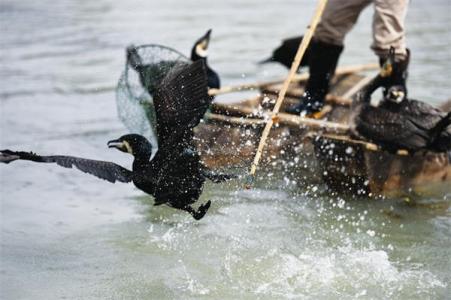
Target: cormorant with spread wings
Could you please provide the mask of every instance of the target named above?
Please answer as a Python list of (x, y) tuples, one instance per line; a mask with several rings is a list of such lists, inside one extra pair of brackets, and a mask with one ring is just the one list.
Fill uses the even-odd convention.
[(200, 157), (193, 142), (193, 128), (199, 123), (211, 102), (211, 98), (208, 94), (206, 68), (204, 61), (200, 60), (189, 64), (184, 64), (172, 69), (165, 77), (156, 90), (154, 98), (157, 121), (158, 151), (151, 161), (152, 145), (146, 138), (137, 134), (129, 134), (108, 142), (108, 146), (130, 154), (134, 156), (132, 171), (112, 162), (94, 160), (69, 156), (42, 156), (29, 152), (5, 150), (0, 150), (0, 161), (6, 163), (16, 160), (26, 160), (44, 163), (55, 163), (63, 167), (70, 168), (74, 167), (82, 171), (113, 183), (117, 181), (126, 183), (132, 182), (141, 190), (155, 197), (155, 205), (165, 204), (188, 212), (197, 220), (202, 219), (212, 202), (206, 202), (196, 210), (190, 205), (197, 201), (202, 191), (205, 180), (209, 179), (216, 183), (228, 180), (231, 176), (223, 174), (218, 174), (208, 169), (201, 164)]

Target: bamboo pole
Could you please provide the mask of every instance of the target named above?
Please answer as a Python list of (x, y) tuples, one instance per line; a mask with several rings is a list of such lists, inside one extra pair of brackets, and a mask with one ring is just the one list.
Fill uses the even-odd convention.
[(205, 118), (209, 121), (221, 122), (229, 124), (237, 125), (242, 126), (259, 126), (264, 125), (266, 124), (265, 120), (257, 118), (235, 117), (218, 114), (212, 113), (207, 113), (205, 114)]
[(264, 147), (271, 128), (274, 122), (278, 117), (278, 113), (290, 83), (296, 73), (296, 72), (313, 35), (317, 25), (319, 22), (327, 2), (327, 0), (319, 0), (315, 13), (311, 22), (305, 34), (299, 47), (289, 73), (285, 81), (279, 94), (271, 116), (268, 121), (263, 131), (261, 139), (249, 173), (251, 181), (255, 174), (256, 170), (262, 155)]
[(342, 98), (346, 99), (350, 99), (357, 93), (375, 77), (373, 76), (367, 76), (363, 78), (356, 84), (344, 94), (343, 93)]
[[(321, 130), (324, 129), (335, 132), (343, 133), (347, 133), (349, 129), (349, 125), (333, 122), (303, 117), (296, 115), (285, 113), (278, 113), (276, 118), (272, 121), (282, 125), (297, 126), (302, 126), (311, 129)], [(215, 113), (207, 115), (207, 119), (213, 114), (213, 120), (223, 121), (225, 122), (229, 121), (233, 124), (250, 124), (248, 125), (256, 124), (260, 125), (265, 124), (264, 119), (258, 118), (259, 114), (253, 108), (230, 106), (216, 103), (214, 108), (225, 113), (236, 114), (243, 116), (243, 117), (228, 117), (233, 119), (216, 117), (221, 115)], [(253, 121), (238, 121), (241, 120), (247, 120), (255, 120)], [(267, 116), (266, 113), (263, 118)]]
[[(375, 152), (379, 151), (383, 151), (383, 149), (379, 146), (373, 143), (361, 140), (357, 140), (352, 138), (348, 136), (329, 134), (321, 134), (321, 136), (319, 137), (335, 140), (344, 142), (352, 144), (361, 145), (367, 150)], [(399, 149), (396, 151), (396, 155), (403, 156), (405, 156), (410, 155), (408, 151), (404, 149)], [(307, 135), (308, 138), (312, 138), (316, 136), (313, 132)]]
[(353, 100), (351, 99), (353, 98), (345, 98), (345, 97), (328, 94), (325, 96), (326, 103), (329, 103), (342, 106), (351, 106)]
[[(219, 89), (210, 89), (208, 93), (212, 96), (229, 93), (236, 92), (251, 90), (256, 90), (261, 88), (265, 86), (283, 83), (284, 80), (279, 79), (277, 80), (262, 82), (242, 84), (234, 86), (229, 86), (223, 87)], [(374, 63), (369, 63), (367, 64), (355, 65), (340, 67), (336, 70), (335, 75), (343, 75), (361, 72), (375, 70), (379, 68), (379, 65)], [(296, 74), (290, 82), (302, 82), (308, 79), (309, 75), (307, 72), (302, 74)]]

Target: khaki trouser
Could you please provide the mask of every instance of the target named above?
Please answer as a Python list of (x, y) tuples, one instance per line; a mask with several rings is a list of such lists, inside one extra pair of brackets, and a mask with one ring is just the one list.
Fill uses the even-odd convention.
[(315, 39), (325, 42), (337, 45), (343, 45), (345, 36), (351, 29), (356, 22), (361, 11), (371, 3), (373, 3), (375, 9), (372, 26), (373, 34), (373, 42), (370, 48), (380, 57), (386, 57), (391, 46), (395, 47), (396, 60), (405, 58), (406, 54), (406, 48), (404, 24), (407, 8), (409, 0), (329, 0), (324, 11), (322, 18), (315, 32)]

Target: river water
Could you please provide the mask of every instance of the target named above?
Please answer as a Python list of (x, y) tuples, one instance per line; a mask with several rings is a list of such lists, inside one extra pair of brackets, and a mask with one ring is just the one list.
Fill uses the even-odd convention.
[[(1, 232), (0, 298), (6, 299), (445, 299), (451, 296), (451, 193), (419, 199), (423, 205), (410, 206), (398, 199), (385, 200), (351, 199), (328, 195), (321, 184), (307, 187), (293, 185), (276, 176), (250, 191), (243, 190), (241, 183), (233, 182), (220, 185), (207, 184), (201, 201), (212, 200), (212, 206), (204, 219), (197, 223), (186, 214), (163, 206), (153, 207), (153, 200), (130, 185), (110, 184), (79, 172), (50, 165), (16, 162), (0, 166)], [(108, 151), (106, 142), (127, 132), (116, 115), (114, 88), (124, 64), (124, 48), (129, 44), (158, 43), (171, 46), (189, 55), (192, 43), (208, 29), (213, 28), (213, 37), (210, 47), (210, 63), (220, 74), (224, 85), (279, 77), (287, 72), (279, 66), (257, 66), (255, 62), (266, 57), (282, 38), (303, 33), (314, 9), (314, 1), (239, 0), (213, 1), (98, 0), (20, 1), (2, 0), (0, 6), (1, 44), (0, 63), (1, 131), (0, 148), (31, 150), (44, 154), (67, 154), (114, 161), (130, 167), (130, 158), (116, 151)], [(437, 105), (451, 97), (451, 3), (447, 0), (439, 1), (413, 0), (407, 18), (408, 44), (412, 51), (409, 85), (411, 96)], [(377, 61), (370, 50), (372, 7), (362, 14), (356, 27), (348, 36), (341, 65)]]

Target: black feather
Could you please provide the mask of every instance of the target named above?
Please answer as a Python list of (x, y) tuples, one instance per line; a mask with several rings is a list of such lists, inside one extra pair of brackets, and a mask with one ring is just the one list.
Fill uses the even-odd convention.
[(31, 152), (14, 151), (6, 150), (1, 150), (0, 155), (3, 159), (1, 161), (9, 157), (16, 158), (13, 160), (26, 160), (44, 163), (55, 163), (60, 166), (67, 168), (71, 168), (74, 167), (85, 173), (93, 175), (97, 177), (113, 183), (117, 181), (122, 182), (132, 182), (132, 172), (112, 162), (93, 160), (70, 156), (40, 156)]
[(171, 71), (163, 80), (161, 84), (155, 93), (154, 102), (157, 119), (157, 130), (159, 143), (163, 143), (167, 140), (176, 142), (176, 139), (180, 139), (189, 138), (192, 133), (192, 129), (197, 126), (211, 103), (212, 99), (208, 94), (206, 67), (203, 61), (199, 60), (186, 67), (178, 68)]

